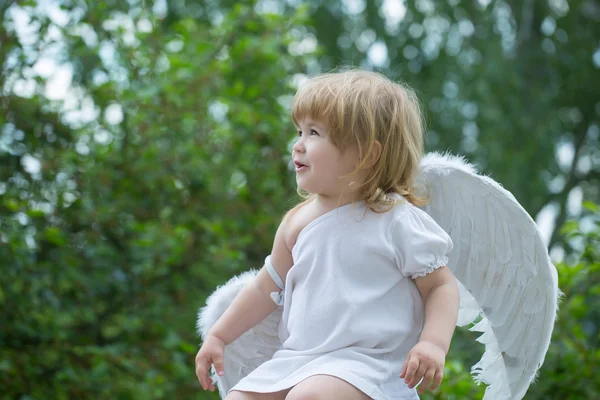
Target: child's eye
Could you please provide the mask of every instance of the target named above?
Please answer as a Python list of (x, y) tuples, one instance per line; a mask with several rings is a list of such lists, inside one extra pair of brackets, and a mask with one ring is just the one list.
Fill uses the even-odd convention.
[[(310, 136), (315, 135), (319, 136), (319, 133), (313, 129), (310, 130)], [(298, 130), (297, 133), (298, 137), (301, 137), (303, 134), (302, 130)]]

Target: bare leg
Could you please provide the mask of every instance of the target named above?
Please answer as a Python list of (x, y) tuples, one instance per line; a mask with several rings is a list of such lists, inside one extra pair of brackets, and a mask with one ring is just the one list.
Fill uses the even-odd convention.
[(282, 391), (271, 393), (244, 392), (235, 390), (230, 392), (226, 397), (225, 400), (285, 400), (286, 396), (290, 389)]
[(326, 400), (333, 399), (356, 400), (370, 400), (370, 398), (357, 388), (349, 383), (339, 378), (327, 375), (316, 375), (306, 379), (291, 389), (284, 400)]

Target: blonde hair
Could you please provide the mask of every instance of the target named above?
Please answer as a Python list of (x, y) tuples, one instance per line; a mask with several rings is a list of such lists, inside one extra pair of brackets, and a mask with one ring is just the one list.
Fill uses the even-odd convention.
[[(349, 176), (355, 175), (361, 168), (375, 156), (375, 141), (381, 142), (381, 154), (370, 170), (370, 178), (358, 189), (359, 200), (364, 200), (368, 207), (377, 212), (383, 206), (388, 210), (397, 202), (395, 194), (399, 194), (411, 203), (418, 206), (426, 204), (426, 199), (415, 194), (414, 183), (423, 153), (424, 124), (417, 95), (412, 89), (401, 83), (395, 83), (380, 73), (358, 70), (350, 70), (342, 72), (326, 73), (311, 78), (299, 89), (294, 98), (292, 106), (292, 119), (297, 126), (304, 117), (319, 121), (325, 124), (333, 144), (343, 152), (351, 145), (357, 145), (361, 164)], [(311, 200), (313, 196), (299, 191), (300, 195), (306, 199), (300, 206)]]

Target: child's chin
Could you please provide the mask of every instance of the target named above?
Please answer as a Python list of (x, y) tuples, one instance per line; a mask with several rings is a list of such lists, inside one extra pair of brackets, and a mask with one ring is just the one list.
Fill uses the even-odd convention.
[(299, 189), (305, 192), (312, 193), (310, 188), (309, 185), (304, 184), (301, 179), (296, 179), (296, 181), (298, 189)]
[(303, 185), (297, 185), (298, 189), (304, 192), (306, 192), (310, 193), (310, 191), (306, 189)]

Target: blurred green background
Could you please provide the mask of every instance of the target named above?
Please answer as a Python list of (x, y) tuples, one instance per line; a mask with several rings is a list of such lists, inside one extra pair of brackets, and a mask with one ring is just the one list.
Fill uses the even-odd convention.
[[(422, 99), (428, 123), (427, 149), (458, 152), (513, 192), (539, 225), (559, 269), (560, 287), (565, 293), (551, 346), (536, 383), (525, 399), (600, 399), (599, 354), (600, 300), (600, 192), (600, 2), (589, 0), (454, 0), (236, 1), (42, 0), (37, 1), (0, 1), (0, 268), (0, 399), (216, 399), (216, 395), (200, 390), (192, 363), (200, 342), (195, 330), (196, 313), (212, 290), (237, 273), (261, 265), (283, 212), (297, 202), (289, 153), (295, 131), (288, 113), (295, 87), (309, 75), (343, 65), (374, 69), (413, 85)], [(473, 345), (474, 333), (460, 330), (453, 343), (441, 389), (423, 399), (480, 399), (485, 388), (472, 381), (468, 372), (483, 350)]]

